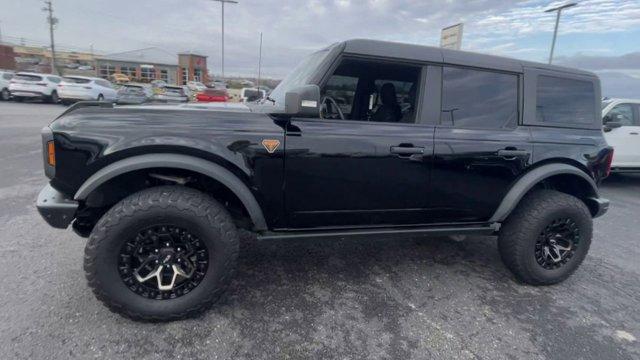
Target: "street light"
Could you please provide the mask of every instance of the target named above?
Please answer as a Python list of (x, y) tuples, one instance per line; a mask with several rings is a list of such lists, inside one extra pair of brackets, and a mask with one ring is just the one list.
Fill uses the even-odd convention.
[(560, 17), (560, 15), (563, 9), (569, 8), (577, 5), (577, 3), (569, 3), (564, 5), (563, 5), (553, 8), (546, 10), (545, 9), (545, 13), (553, 12), (556, 11), (557, 13), (554, 32), (551, 49), (549, 59), (549, 64), (553, 63), (552, 62), (555, 45), (557, 34)]
[(238, 3), (238, 1), (232, 0), (211, 0), (216, 2), (220, 2), (221, 4), (222, 12), (221, 10), (222, 18), (222, 41), (221, 43), (222, 51), (221, 58), (222, 78), (223, 82), (225, 78), (224, 67), (224, 13), (225, 3), (229, 3), (236, 4)]

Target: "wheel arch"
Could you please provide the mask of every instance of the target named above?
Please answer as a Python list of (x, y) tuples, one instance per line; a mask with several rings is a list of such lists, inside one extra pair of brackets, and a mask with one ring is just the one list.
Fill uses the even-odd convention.
[(531, 170), (521, 177), (511, 188), (507, 193), (489, 221), (492, 222), (501, 222), (505, 220), (516, 207), (525, 195), (536, 188), (548, 188), (555, 189), (574, 196), (583, 201), (591, 213), (594, 217), (598, 215), (598, 207), (597, 200), (599, 196), (598, 188), (594, 180), (586, 173), (578, 167), (564, 163), (552, 163), (543, 165)]
[(84, 201), (96, 190), (102, 185), (120, 176), (142, 170), (160, 168), (185, 170), (202, 175), (220, 183), (236, 196), (246, 210), (253, 223), (254, 228), (259, 231), (267, 230), (267, 225), (261, 208), (255, 197), (246, 184), (230, 171), (219, 164), (199, 158), (187, 155), (162, 153), (163, 154), (150, 154), (134, 156), (109, 164), (95, 173), (84, 182), (73, 196), (76, 201)]

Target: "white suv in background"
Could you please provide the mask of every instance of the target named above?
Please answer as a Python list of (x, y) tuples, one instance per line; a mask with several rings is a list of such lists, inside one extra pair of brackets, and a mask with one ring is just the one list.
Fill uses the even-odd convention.
[(59, 76), (48, 74), (31, 73), (23, 72), (19, 72), (14, 75), (10, 82), (9, 90), (14, 100), (19, 101), (29, 98), (29, 99), (38, 98), (54, 103), (58, 102), (57, 86), (61, 80)]
[(14, 73), (10, 71), (8, 71), (0, 70), (0, 100), (7, 101), (10, 99), (10, 93), (9, 89), (10, 81), (14, 75)]
[(603, 127), (606, 140), (614, 149), (614, 154), (611, 169), (612, 172), (640, 172), (640, 100), (620, 99), (607, 99), (602, 102)]
[(104, 101), (117, 101), (117, 93), (109, 81), (99, 78), (79, 76), (64, 76), (58, 87), (58, 95), (64, 105), (77, 101), (85, 100)]

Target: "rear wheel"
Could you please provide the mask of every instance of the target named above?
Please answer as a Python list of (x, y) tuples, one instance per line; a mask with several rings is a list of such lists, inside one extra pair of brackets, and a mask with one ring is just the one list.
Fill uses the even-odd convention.
[(196, 190), (177, 186), (164, 186), (145, 190), (127, 197), (107, 212), (96, 225), (86, 246), (84, 266), (89, 285), (99, 299), (113, 311), (134, 319), (153, 321), (174, 320), (198, 314), (212, 305), (224, 291), (234, 271), (238, 252), (238, 235), (231, 218), (224, 207), (208, 196)]
[(523, 198), (518, 206), (503, 225), (499, 235), (498, 244), (501, 257), (506, 266), (512, 271), (518, 280), (533, 285), (549, 285), (563, 281), (575, 271), (585, 258), (590, 246), (592, 235), (592, 220), (590, 212), (584, 203), (579, 199), (567, 194), (551, 190), (540, 190), (532, 193)]
[(97, 102), (98, 101), (100, 102), (104, 100), (104, 96), (101, 94), (99, 94), (97, 98)]

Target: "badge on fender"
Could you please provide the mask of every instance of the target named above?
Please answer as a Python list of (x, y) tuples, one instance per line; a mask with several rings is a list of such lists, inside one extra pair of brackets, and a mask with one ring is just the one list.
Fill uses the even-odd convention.
[(275, 152), (275, 151), (278, 147), (280, 145), (280, 141), (276, 139), (264, 139), (262, 142), (262, 144), (267, 151), (267, 152), (271, 154)]

